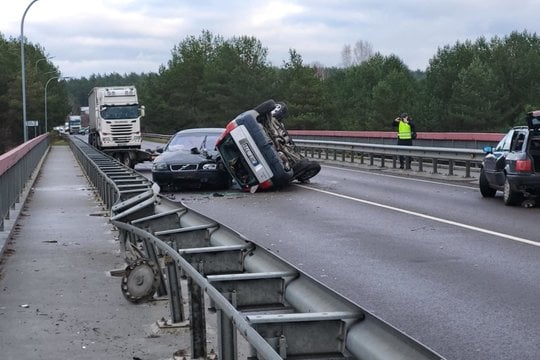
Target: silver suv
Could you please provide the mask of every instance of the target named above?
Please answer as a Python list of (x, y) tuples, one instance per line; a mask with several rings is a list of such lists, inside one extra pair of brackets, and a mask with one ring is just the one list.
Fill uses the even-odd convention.
[(216, 146), (227, 169), (243, 191), (253, 192), (283, 186), (295, 180), (306, 182), (320, 171), (321, 167), (318, 162), (303, 157), (297, 150), (282, 121), (287, 115), (286, 103), (269, 100), (254, 108), (239, 115), (228, 124), (225, 131), (217, 141)]

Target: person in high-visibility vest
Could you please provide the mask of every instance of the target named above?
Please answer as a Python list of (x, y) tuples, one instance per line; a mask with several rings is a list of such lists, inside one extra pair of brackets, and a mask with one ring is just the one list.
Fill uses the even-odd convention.
[[(413, 146), (413, 141), (416, 137), (416, 129), (413, 120), (409, 117), (407, 113), (402, 113), (399, 117), (395, 118), (392, 124), (394, 128), (397, 128), (397, 145)], [(400, 156), (399, 159), (400, 165), (400, 169), (410, 169), (411, 161), (410, 157)]]

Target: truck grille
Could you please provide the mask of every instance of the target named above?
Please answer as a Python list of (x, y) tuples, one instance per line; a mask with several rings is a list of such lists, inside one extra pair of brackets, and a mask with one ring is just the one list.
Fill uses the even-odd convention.
[(120, 144), (121, 143), (128, 143), (132, 140), (133, 130), (133, 125), (131, 124), (112, 124), (111, 127), (112, 136), (115, 142)]

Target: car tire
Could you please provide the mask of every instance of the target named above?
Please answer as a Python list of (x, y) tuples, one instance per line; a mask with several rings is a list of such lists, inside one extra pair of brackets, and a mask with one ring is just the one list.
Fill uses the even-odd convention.
[(322, 168), (318, 162), (307, 159), (303, 159), (297, 163), (293, 166), (294, 176), (295, 179), (301, 182), (307, 182), (311, 178), (318, 174)]
[(487, 179), (483, 167), (480, 172), (479, 181), (479, 188), (482, 196), (487, 198), (491, 198), (495, 196), (496, 192), (496, 189), (490, 187), (489, 183)]
[(276, 105), (276, 103), (275, 101), (271, 99), (272, 100), (268, 100), (260, 104), (256, 107), (253, 109), (260, 115), (264, 115), (271, 112), (271, 111), (275, 109)]
[(522, 197), (520, 193), (513, 190), (512, 189), (509, 182), (507, 178), (506, 177), (505, 182), (503, 188), (503, 200), (505, 205), (510, 206), (517, 204), (521, 199)]

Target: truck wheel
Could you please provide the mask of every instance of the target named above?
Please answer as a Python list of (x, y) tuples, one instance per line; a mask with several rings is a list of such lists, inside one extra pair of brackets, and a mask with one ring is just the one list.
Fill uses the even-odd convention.
[(133, 168), (133, 162), (129, 153), (124, 153), (121, 161), (126, 167)]

